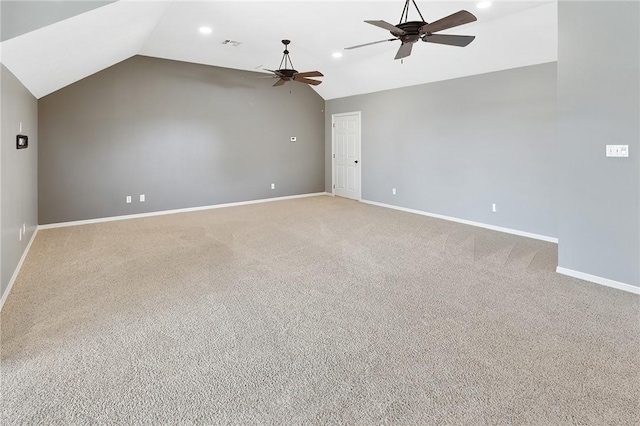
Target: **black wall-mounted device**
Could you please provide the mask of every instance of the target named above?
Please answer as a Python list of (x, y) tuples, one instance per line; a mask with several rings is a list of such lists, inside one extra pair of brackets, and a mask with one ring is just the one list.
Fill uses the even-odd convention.
[(24, 135), (17, 135), (16, 138), (16, 148), (19, 149), (24, 149), (28, 147), (28, 136)]

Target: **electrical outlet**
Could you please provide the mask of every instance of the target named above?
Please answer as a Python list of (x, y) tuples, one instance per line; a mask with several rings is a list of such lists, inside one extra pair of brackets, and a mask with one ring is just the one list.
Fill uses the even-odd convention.
[(497, 212), (497, 206), (494, 202), (492, 205), (492, 212)]
[(145, 202), (146, 199), (145, 194), (140, 194), (139, 199), (140, 202)]
[(271, 185), (271, 189), (274, 190), (275, 188), (275, 183), (272, 183)]
[(392, 188), (392, 195), (396, 195), (396, 188)]
[(132, 197), (130, 196), (126, 196), (126, 203), (131, 203), (132, 201)]

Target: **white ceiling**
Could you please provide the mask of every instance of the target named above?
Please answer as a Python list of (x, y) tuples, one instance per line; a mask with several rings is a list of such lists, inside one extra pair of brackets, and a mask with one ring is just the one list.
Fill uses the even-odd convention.
[[(280, 64), (283, 48), (280, 39), (291, 39), (290, 56), (298, 71), (321, 70), (325, 75), (323, 84), (314, 88), (325, 100), (541, 63), (557, 60), (557, 5), (555, 0), (514, 1), (497, 0), (488, 9), (478, 9), (474, 1), (416, 1), (428, 23), (464, 8), (479, 17), (477, 22), (442, 32), (477, 36), (466, 49), (420, 42), (413, 48), (413, 54), (402, 63), (393, 59), (400, 43), (396, 41), (345, 51), (345, 47), (388, 38), (389, 32), (367, 24), (363, 20), (384, 20), (396, 24), (403, 9), (403, 0), (390, 1), (177, 1), (121, 0), (0, 43), (0, 59), (37, 98), (41, 97), (137, 54), (259, 72), (262, 67), (274, 69)], [(212, 34), (203, 35), (197, 30), (204, 25), (212, 27)], [(238, 47), (220, 44), (227, 39), (242, 42)], [(343, 52), (343, 58), (333, 58), (332, 53)], [(417, 17), (412, 8), (410, 18)]]

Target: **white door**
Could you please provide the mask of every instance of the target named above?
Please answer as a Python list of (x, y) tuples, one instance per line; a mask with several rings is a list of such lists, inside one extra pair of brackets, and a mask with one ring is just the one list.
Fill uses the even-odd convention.
[(335, 195), (353, 199), (360, 200), (361, 194), (360, 181), (361, 173), (360, 150), (360, 112), (355, 113), (341, 114), (335, 114), (332, 116), (333, 122), (333, 144), (334, 152), (333, 156), (334, 172), (333, 178), (334, 190)]

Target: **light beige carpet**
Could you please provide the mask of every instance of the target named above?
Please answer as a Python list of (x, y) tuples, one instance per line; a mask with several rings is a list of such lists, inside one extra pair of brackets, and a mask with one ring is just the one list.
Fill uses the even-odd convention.
[(485, 424), (586, 425), (637, 425), (640, 421), (640, 297), (556, 274), (556, 245), (330, 197), (324, 196), (246, 206), (40, 231), (1, 315), (2, 424), (378, 424), (481, 425)]

